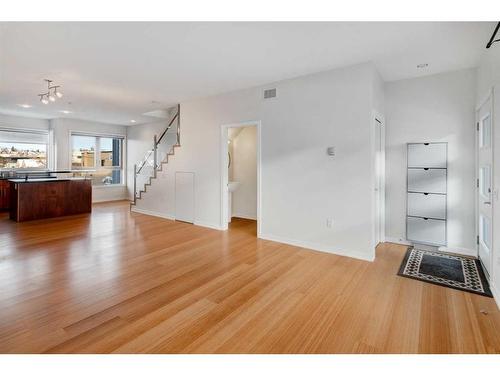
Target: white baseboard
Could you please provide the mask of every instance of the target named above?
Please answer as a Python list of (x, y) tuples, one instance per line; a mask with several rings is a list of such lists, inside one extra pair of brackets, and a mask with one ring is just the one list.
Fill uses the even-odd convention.
[[(473, 257), (477, 257), (477, 251), (472, 249), (457, 247), (452, 247), (440, 246), (438, 247), (437, 247), (439, 251), (457, 254), (467, 256)], [(404, 239), (400, 238), (392, 237), (386, 237), (384, 242), (388, 242), (402, 245), (409, 246), (413, 245), (413, 243)]]
[[(176, 220), (175, 216), (173, 215), (160, 212), (142, 209), (133, 206), (131, 210), (134, 212), (147, 215), (154, 216), (170, 220)], [(222, 229), (219, 224), (214, 224), (209, 222), (197, 221), (196, 221), (192, 224), (199, 226), (206, 227), (212, 229), (218, 230), (222, 230)]]
[(122, 197), (106, 198), (99, 199), (93, 200), (92, 199), (92, 203), (97, 203), (110, 202), (115, 201), (130, 200), (125, 196)]
[(276, 242), (278, 242), (304, 248), (333, 254), (343, 256), (354, 258), (366, 261), (374, 261), (375, 257), (375, 250), (373, 250), (373, 255), (368, 255), (358, 251), (352, 251), (341, 249), (334, 248), (326, 245), (314, 243), (308, 241), (304, 241), (286, 238), (269, 234), (262, 234), (261, 232), (259, 238)]
[(232, 217), (239, 218), (247, 219), (252, 220), (257, 220), (257, 219), (256, 215), (250, 215), (242, 213), (234, 213), (233, 212)]
[(133, 212), (153, 216), (164, 218), (164, 219), (175, 220), (175, 217), (171, 215), (165, 213), (154, 211), (141, 209), (133, 206), (131, 210)]
[(223, 230), (219, 224), (214, 224), (209, 222), (199, 221), (195, 221), (193, 224), (195, 225), (204, 227), (217, 230)]
[(387, 237), (386, 235), (384, 243), (385, 242), (388, 242), (398, 244), (407, 246), (411, 246), (412, 244), (412, 243), (403, 239), (399, 238), (391, 237)]

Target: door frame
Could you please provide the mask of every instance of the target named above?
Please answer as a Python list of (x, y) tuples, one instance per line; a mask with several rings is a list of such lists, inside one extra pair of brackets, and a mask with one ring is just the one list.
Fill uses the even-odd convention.
[[(373, 110), (371, 130), (372, 136), (372, 155), (375, 156), (378, 151), (378, 145), (376, 141), (377, 132), (375, 127), (380, 126), (381, 156), (380, 185), (378, 193), (377, 190), (376, 161), (374, 156), (372, 159), (373, 160), (372, 167), (372, 191), (377, 192), (378, 200), (374, 197), (373, 202), (373, 236), (374, 250), (378, 244), (385, 241), (385, 165), (386, 167), (385, 158), (386, 151), (385, 136), (386, 128), (385, 123), (385, 119), (383, 115)], [(377, 216), (377, 203), (379, 206), (379, 211)], [(377, 243), (377, 237), (379, 241)]]
[(228, 128), (255, 126), (257, 131), (256, 147), (257, 165), (257, 237), (260, 238), (261, 232), (261, 221), (262, 211), (261, 200), (262, 196), (261, 181), (262, 181), (261, 174), (261, 120), (255, 120), (221, 125), (220, 136), (220, 160), (221, 176), (220, 183), (221, 199), (220, 206), (221, 216), (220, 221), (222, 230), (228, 230), (228, 190), (227, 186), (228, 182), (228, 176), (229, 172), (227, 167), (228, 163)]
[[(485, 271), (485, 275), (490, 281), (494, 259), (493, 255), (494, 243), (494, 201), (493, 197), (494, 187), (494, 146), (495, 148), (494, 139), (494, 115), (493, 111), (494, 95), (493, 88), (491, 88), (476, 107), (475, 112), (474, 133), (475, 131), (475, 184), (476, 186), (474, 199), (475, 203), (475, 224), (476, 246), (476, 255)], [(479, 181), (479, 131), (478, 127), (484, 116), (480, 117), (479, 114), (480, 109), (488, 102), (489, 99), (491, 104), (489, 114), (491, 123), (490, 136), (491, 152), (492, 156), (490, 177), (491, 181), (491, 209), (492, 213), (491, 218), (491, 229), (492, 231), (491, 246), (489, 257), (490, 271), (486, 270), (479, 256), (480, 245), (479, 240), (480, 235), (479, 210), (479, 196), (480, 192)]]

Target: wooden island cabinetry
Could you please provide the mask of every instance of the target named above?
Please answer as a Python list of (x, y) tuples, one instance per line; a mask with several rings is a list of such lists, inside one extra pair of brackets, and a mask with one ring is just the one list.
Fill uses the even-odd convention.
[(9, 209), (10, 205), (10, 194), (9, 181), (5, 179), (0, 179), (0, 211), (4, 211)]
[(10, 186), (10, 218), (18, 222), (32, 220), (87, 213), (91, 213), (92, 193), (91, 180), (82, 178), (73, 178), (69, 179), (39, 179), (33, 180), (15, 179), (9, 180)]

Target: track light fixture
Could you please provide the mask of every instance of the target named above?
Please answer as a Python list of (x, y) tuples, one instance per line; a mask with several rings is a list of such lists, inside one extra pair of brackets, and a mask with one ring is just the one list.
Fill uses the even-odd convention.
[(53, 80), (45, 79), (47, 83), (47, 91), (46, 93), (38, 94), (39, 98), (40, 96), (40, 100), (43, 104), (47, 104), (50, 102), (55, 102), (57, 98), (62, 98), (63, 96), (62, 92), (60, 90), (61, 85), (52, 85)]
[(489, 49), (492, 45), (493, 44), (500, 41), (500, 39), (495, 39), (496, 35), (500, 28), (500, 22), (498, 22), (492, 35), (489, 41), (486, 46), (486, 49)]
[(49, 102), (49, 101), (46, 96), (45, 94), (39, 94), (40, 98), (40, 101), (44, 104), (48, 104)]
[(62, 98), (63, 96), (63, 95), (59, 90), (58, 92), (57, 87), (54, 88), (54, 93), (57, 98)]

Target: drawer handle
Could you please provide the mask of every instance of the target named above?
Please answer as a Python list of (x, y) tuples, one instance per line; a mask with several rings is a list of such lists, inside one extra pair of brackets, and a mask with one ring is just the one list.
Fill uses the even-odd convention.
[(425, 171), (426, 169), (426, 171), (430, 169), (428, 168), (424, 168)]
[(428, 146), (430, 144), (428, 143), (424, 143), (425, 146)]
[(423, 218), (424, 220), (428, 220), (428, 218)]
[(427, 196), (429, 193), (422, 193)]

